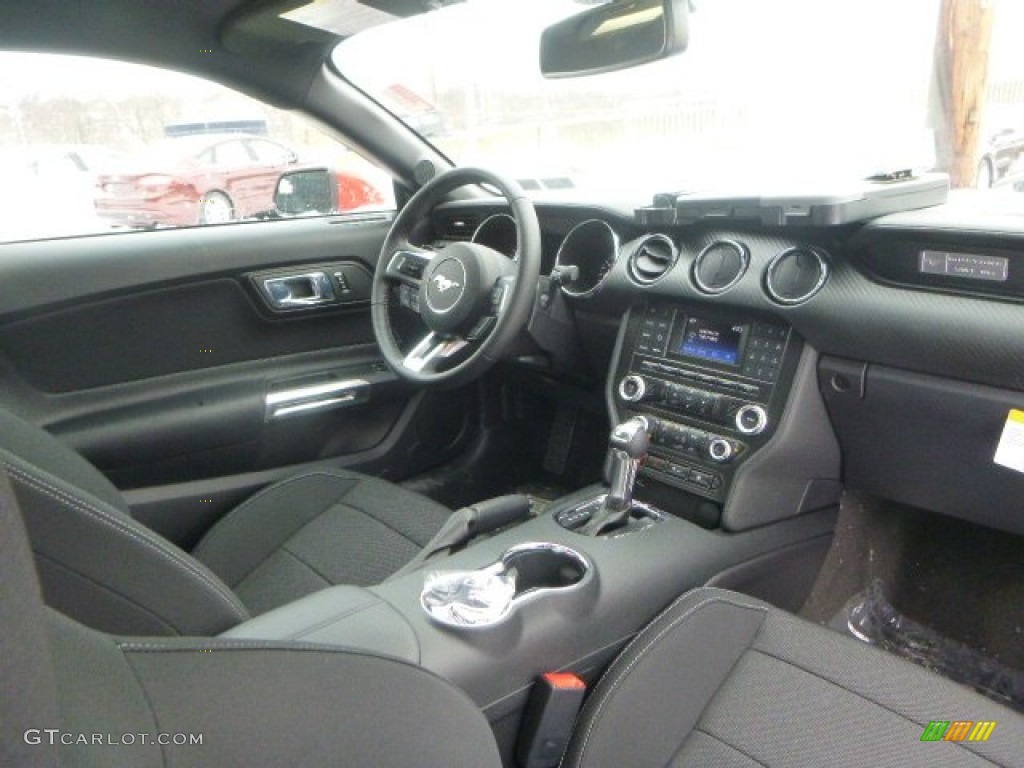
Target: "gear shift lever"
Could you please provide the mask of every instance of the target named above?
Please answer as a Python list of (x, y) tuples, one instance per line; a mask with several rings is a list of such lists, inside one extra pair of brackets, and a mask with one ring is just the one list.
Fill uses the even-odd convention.
[(578, 532), (587, 535), (597, 536), (623, 524), (628, 518), (632, 504), (633, 488), (638, 468), (649, 448), (648, 421), (643, 417), (635, 417), (614, 427), (610, 436), (611, 461), (610, 488), (602, 506)]

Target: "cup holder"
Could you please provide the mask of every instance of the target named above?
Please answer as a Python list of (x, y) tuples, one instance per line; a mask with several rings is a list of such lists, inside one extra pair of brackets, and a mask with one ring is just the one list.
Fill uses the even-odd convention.
[(426, 574), (420, 598), (422, 607), (431, 618), (445, 625), (463, 628), (474, 628), (492, 626), (505, 621), (519, 605), (529, 600), (540, 599), (545, 595), (577, 589), (590, 576), (590, 561), (574, 550), (554, 543), (532, 542), (509, 548), (497, 562), (478, 570), (468, 571), (435, 571)]
[(559, 589), (570, 587), (580, 582), (588, 572), (588, 565), (581, 555), (573, 550), (552, 545), (527, 544), (507, 551), (501, 559), (507, 571), (516, 573), (516, 595), (522, 595), (534, 590)]

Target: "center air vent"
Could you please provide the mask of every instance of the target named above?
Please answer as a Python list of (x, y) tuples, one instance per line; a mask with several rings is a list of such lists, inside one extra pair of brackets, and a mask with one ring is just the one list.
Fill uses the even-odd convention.
[(670, 239), (663, 235), (650, 235), (639, 240), (630, 255), (627, 263), (630, 276), (637, 282), (643, 285), (648, 285), (654, 283), (666, 274), (675, 263), (679, 253)]
[(770, 297), (780, 304), (789, 305), (799, 304), (809, 299), (824, 286), (828, 276), (828, 264), (823, 253), (815, 249), (807, 248), (791, 248), (777, 255), (769, 264), (765, 273), (765, 287)]
[(721, 240), (710, 244), (700, 252), (694, 262), (692, 275), (694, 282), (701, 291), (711, 294), (719, 294), (734, 286), (744, 274), (749, 264), (749, 255), (746, 248), (742, 244), (728, 240)]

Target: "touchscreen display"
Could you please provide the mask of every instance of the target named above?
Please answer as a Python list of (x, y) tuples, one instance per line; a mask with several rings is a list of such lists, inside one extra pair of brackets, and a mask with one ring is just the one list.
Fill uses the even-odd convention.
[(732, 365), (738, 365), (740, 360), (741, 343), (746, 326), (712, 321), (698, 317), (691, 316), (687, 320), (678, 352), (683, 356)]

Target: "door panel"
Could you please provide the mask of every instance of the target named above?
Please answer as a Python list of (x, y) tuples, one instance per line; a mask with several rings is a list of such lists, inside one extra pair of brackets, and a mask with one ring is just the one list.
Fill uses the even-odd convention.
[(89, 302), (6, 325), (0, 333), (3, 348), (28, 383), (46, 393), (64, 393), (253, 360), (263, 359), (333, 347), (348, 347), (374, 343), (367, 308), (337, 312), (311, 312), (273, 323), (261, 317), (241, 280), (225, 277), (152, 290), (145, 289), (97, 302)]
[[(128, 494), (141, 519), (183, 544), (192, 543), (218, 516), (261, 485), (311, 465), (351, 466), (398, 479), (452, 457), (468, 438), (474, 424), (475, 399), (462, 392), (417, 394), (379, 360), (366, 302), (274, 314), (259, 293), (252, 274), (298, 272), (319, 265), (349, 262), (372, 272), (388, 220), (321, 220), (285, 221), (102, 236), (8, 245), (0, 253), (0, 399), (6, 407), (49, 429), (87, 457)], [(267, 406), (284, 392), (301, 396), (280, 413)], [(315, 396), (326, 383), (337, 403)]]
[(350, 259), (366, 264), (372, 270), (380, 247), (390, 225), (390, 218), (380, 213), (340, 218), (306, 218), (283, 221), (241, 222), (223, 225), (10, 243), (0, 245), (0, 324), (97, 299), (226, 276), (234, 277), (258, 269)]

